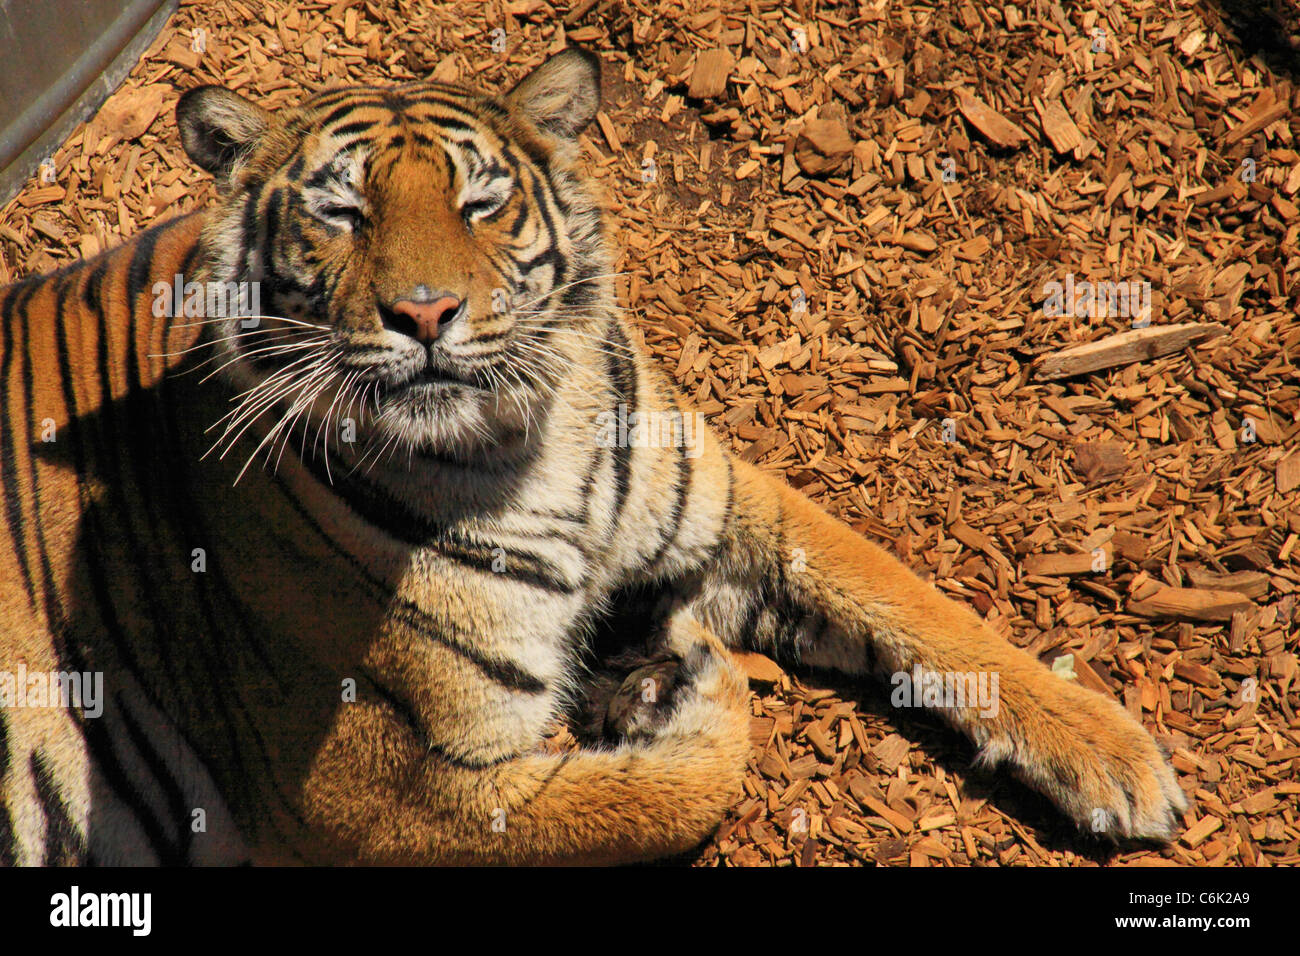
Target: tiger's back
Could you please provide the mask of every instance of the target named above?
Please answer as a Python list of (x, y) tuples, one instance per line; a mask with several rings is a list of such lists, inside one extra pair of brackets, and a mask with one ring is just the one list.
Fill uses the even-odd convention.
[[(163, 848), (182, 845), (181, 824), (158, 812), (161, 785), (189, 778), (195, 783), (189, 804), (210, 806), (216, 820), (224, 813), (209, 784), (191, 773), (179, 737), (168, 737), (138, 687), (127, 687), (122, 663), (150, 650), (130, 643), (144, 633), (139, 624), (165, 602), (167, 563), (151, 568), (152, 577), (136, 573), (167, 528), (156, 522), (148, 474), (159, 470), (158, 450), (166, 440), (166, 421), (140, 411), (154, 401), (168, 363), (161, 354), (191, 345), (197, 330), (178, 329), (161, 340), (151, 322), (136, 321), (149, 313), (151, 267), (187, 269), (196, 249), (199, 221), (192, 217), (154, 228), (125, 246), (47, 276), (29, 279), (0, 291), (0, 388), (5, 402), (0, 435), (0, 480), (5, 508), (0, 564), (0, 619), (4, 621), (0, 721), (0, 766), (6, 799), (0, 807), (0, 857), (11, 863), (125, 862), (178, 859)], [(152, 735), (131, 740), (118, 702), (136, 692), (135, 727), (150, 726)], [(129, 793), (159, 791), (132, 809)]]

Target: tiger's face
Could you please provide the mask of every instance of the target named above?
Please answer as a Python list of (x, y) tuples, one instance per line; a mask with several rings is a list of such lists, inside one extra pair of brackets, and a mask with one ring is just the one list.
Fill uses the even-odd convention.
[(205, 228), (203, 247), (209, 281), (257, 283), (260, 316), (205, 316), (228, 370), (247, 397), (226, 421), (228, 436), (259, 418), (271, 422), (270, 447), (300, 428), (329, 433), (348, 420), (364, 422), (363, 444), (378, 456), (385, 449), (464, 452), (505, 442), (534, 425), (568, 360), (567, 343), (592, 337), (612, 293), (598, 210), (574, 172), (576, 138), (599, 108), (599, 72), (596, 57), (572, 49), (550, 59), (501, 98), (441, 83), (326, 91), (275, 115), (221, 86), (188, 91), (177, 106), (184, 147), (191, 158), (218, 177), (224, 196)]

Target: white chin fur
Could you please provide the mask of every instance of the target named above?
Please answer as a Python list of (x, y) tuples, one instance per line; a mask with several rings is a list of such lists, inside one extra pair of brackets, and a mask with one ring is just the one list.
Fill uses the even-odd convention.
[(389, 443), (394, 461), (413, 450), (437, 453), (467, 453), (487, 449), (497, 444), (502, 435), (523, 426), (520, 409), (508, 400), (498, 401), (495, 394), (452, 386), (423, 386), (413, 395), (405, 393), (380, 400), (380, 412), (367, 424), (379, 446)]

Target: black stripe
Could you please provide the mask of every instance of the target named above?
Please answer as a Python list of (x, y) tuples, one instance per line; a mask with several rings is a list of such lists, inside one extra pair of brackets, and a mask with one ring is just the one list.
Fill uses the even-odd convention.
[(726, 467), (727, 477), (727, 489), (723, 515), (717, 537), (710, 550), (706, 565), (713, 565), (721, 556), (723, 551), (729, 548), (731, 542), (729, 538), (734, 515), (735, 483), (734, 469), (729, 456), (724, 453), (723, 460)]
[[(503, 339), (511, 335), (514, 330), (514, 326), (508, 326), (501, 331), (482, 333), (478, 334), (467, 344), (478, 345), (489, 343)], [(466, 358), (471, 360), (484, 353), (463, 353)], [(497, 350), (489, 350), (488, 354), (496, 355)]]
[[(155, 251), (158, 240), (169, 223), (152, 228), (139, 235), (134, 242), (134, 248), (128, 269), (125, 296), (126, 307), (133, 320), (136, 312), (136, 300), (150, 282)], [(132, 334), (131, 342), (132, 348), (136, 342)], [(136, 331), (132, 321), (132, 332)]]
[[(405, 98), (401, 109), (409, 109), (413, 107), (439, 107), (453, 112), (469, 120), (476, 119), (474, 111), (491, 101), (483, 99), (476, 103), (471, 95), (467, 95), (467, 91), (452, 84), (425, 83), (417, 95)], [(442, 123), (443, 117), (435, 112), (430, 119), (435, 123)]]
[(532, 211), (529, 204), (521, 202), (517, 204), (515, 215), (513, 220), (508, 228), (508, 234), (515, 239), (519, 238), (522, 227), (531, 214)]
[[(17, 452), (13, 427), (7, 424), (0, 428), (0, 475), (5, 476), (4, 489), (5, 517), (29, 603), (34, 611), (38, 609), (27, 538), (21, 491), (16, 482), (17, 466)], [(3, 358), (0, 362), (0, 403), (7, 409), (10, 397), (14, 358), (18, 341), (25, 341), (25, 327), (15, 328), (28, 303), (40, 286), (39, 282), (31, 281), (11, 289), (0, 309), (0, 316), (3, 322)], [(26, 406), (24, 396), (24, 406), (12, 420), (23, 422), (23, 440), (30, 439), (30, 407)]]
[(332, 109), (317, 121), (316, 126), (322, 129), (327, 128), (340, 119), (357, 110), (369, 108), (383, 109), (387, 107), (383, 100), (377, 99), (362, 99), (346, 102)]
[(775, 619), (776, 639), (795, 638), (789, 641), (785, 649), (798, 654), (802, 649), (797, 639), (800, 626), (807, 620), (811, 613), (801, 603), (790, 587), (787, 562), (793, 557), (788, 554), (788, 541), (784, 506), (778, 499), (775, 526), (777, 536), (776, 551), (776, 574), (771, 609)]
[(43, 866), (69, 866), (81, 864), (86, 855), (86, 839), (84, 834), (76, 827), (61, 796), (41, 753), (35, 751), (31, 756), (30, 765), (38, 798), (45, 817), (46, 824)]
[(677, 468), (674, 487), (675, 499), (665, 523), (660, 529), (660, 544), (646, 566), (647, 570), (653, 570), (661, 561), (677, 538), (690, 489), (693, 472), (685, 452), (685, 424), (682, 412), (675, 408), (678, 415), (683, 417), (683, 445), (678, 447)]
[[(434, 549), (442, 556), (472, 569), (502, 577), (552, 593), (571, 594), (579, 591), (584, 582), (568, 580), (541, 555), (509, 548), (492, 541), (476, 539), (458, 528), (441, 524), (412, 511), (381, 488), (357, 476), (334, 475), (332, 483), (323, 463), (310, 457), (302, 463), (320, 485), (323, 493), (332, 493), (341, 500), (359, 517), (391, 537), (410, 545)], [(502, 550), (506, 568), (498, 571), (493, 566), (498, 556), (492, 552), (498, 548)], [(544, 536), (544, 540), (554, 540), (553, 536)], [(523, 537), (522, 532), (511, 532)]]
[(117, 712), (126, 730), (129, 739), (152, 777), (152, 782), (161, 793), (173, 820), (178, 838), (172, 842), (172, 849), (181, 860), (188, 861), (192, 842), (192, 830), (190, 826), (190, 807), (175, 779), (173, 769), (168, 767), (148, 738), (146, 733), (125, 705), (123, 697), (119, 697)]
[(358, 121), (344, 124), (340, 126), (329, 130), (330, 135), (340, 138), (368, 132), (376, 128), (377, 124), (372, 121)]
[(575, 284), (571, 284), (560, 292), (558, 305), (571, 312), (580, 307), (595, 307), (600, 289), (589, 281), (576, 280)]
[(98, 263), (90, 273), (82, 292), (82, 299), (83, 305), (87, 310), (97, 311), (101, 310), (101, 294), (102, 282), (108, 271), (110, 263), (108, 255), (100, 258)]
[[(239, 254), (237, 260), (240, 264), (241, 274), (247, 274), (251, 267), (250, 259), (252, 251), (257, 247), (258, 224), (259, 220), (258, 209), (260, 193), (251, 193), (244, 204), (241, 217)], [(269, 271), (270, 263), (263, 263), (263, 271)], [(204, 328), (212, 329), (210, 325)]]
[[(613, 394), (613, 415), (618, 419), (620, 405), (625, 405), (628, 414), (637, 410), (637, 369), (628, 355), (628, 344), (618, 320), (614, 319), (610, 324), (607, 336), (613, 347), (606, 352), (607, 372)], [(614, 529), (618, 528), (630, 488), (631, 461), (633, 450), (628, 441), (615, 446), (611, 451), (615, 483), (615, 499), (611, 524)]]
[(319, 189), (338, 176), (338, 172), (332, 160), (320, 166), (302, 183), (306, 189)]
[(546, 201), (548, 197), (554, 199), (554, 193), (548, 181), (544, 181), (541, 177), (532, 177), (529, 184), (529, 190), (532, 194), (535, 209), (545, 226), (549, 241), (548, 245), (558, 261), (557, 272), (555, 279), (555, 286), (563, 285), (568, 279), (568, 261), (559, 253), (557, 237), (561, 230), (556, 225)]
[(410, 603), (404, 602), (389, 609), (391, 619), (402, 623), (419, 633), (421, 637), (432, 640), (474, 665), (493, 680), (516, 691), (533, 694), (544, 693), (547, 688), (546, 682), (525, 670), (515, 662), (486, 656), (470, 644), (449, 639), (444, 630), (436, 625), (430, 615)]
[[(354, 100), (358, 97), (370, 97), (362, 102), (378, 105), (383, 103), (382, 94), (386, 91), (382, 88), (366, 86), (351, 86), (343, 88), (324, 91), (303, 105), (317, 111), (322, 110), (346, 100)], [(305, 121), (302, 125), (311, 125)], [(349, 103), (349, 108), (354, 104)]]
[(382, 684), (372, 674), (361, 668), (360, 673), (372, 693), (387, 704), (395, 713), (411, 730), (432, 756), (446, 763), (462, 769), (481, 770), (507, 762), (513, 758), (508, 756), (486, 761), (467, 761), (452, 755), (442, 746), (431, 740), (421, 725), (411, 705)]
[(430, 150), (438, 149), (441, 145), (440, 141), (417, 129), (411, 129), (410, 134), (412, 139), (418, 147)]
[(734, 637), (740, 641), (746, 647), (757, 649), (760, 643), (753, 639), (758, 637), (757, 628), (759, 617), (765, 608), (770, 597), (770, 588), (764, 586), (759, 589), (757, 594), (750, 595), (742, 625)]
[[(17, 864), (17, 840), (8, 808), (4, 799), (4, 791), (0, 788), (0, 866), (11, 867)], [(0, 781), (4, 778), (8, 770), (10, 759), (8, 743), (7, 723), (4, 718), (4, 710), (0, 708)]]
[[(541, 142), (530, 136), (521, 141), (513, 140), (513, 144), (522, 151), (528, 161), (532, 163), (539, 173), (549, 179), (551, 172), (551, 155)], [(504, 139), (512, 140), (512, 138), (498, 132)]]
[[(431, 123), (441, 131), (445, 130), (468, 134), (480, 134), (482, 130), (464, 121), (445, 116), (436, 116), (431, 118)], [(438, 104), (458, 111), (462, 109), (458, 104), (442, 103)]]
[(83, 733), (89, 755), (108, 787), (136, 819), (160, 864), (165, 865), (179, 865), (185, 862), (176, 855), (173, 844), (153, 810), (142, 798), (138, 789), (128, 776), (119, 759), (111, 736), (102, 718), (82, 721)]
[(277, 187), (271, 193), (266, 202), (263, 218), (265, 224), (262, 245), (262, 261), (265, 272), (280, 273), (279, 263), (275, 257), (276, 248), (275, 243), (280, 238), (279, 231), (281, 212), (285, 191), (284, 187)]
[(548, 243), (543, 249), (529, 259), (519, 261), (518, 266), (521, 274), (527, 276), (536, 270), (546, 265), (550, 265), (553, 271), (552, 284), (557, 287), (564, 284), (564, 278), (567, 273), (567, 261), (555, 245), (555, 234), (548, 222), (547, 227)]
[(400, 113), (410, 107), (411, 101), (406, 94), (396, 89), (390, 88), (384, 88), (381, 98), (385, 107), (393, 113)]

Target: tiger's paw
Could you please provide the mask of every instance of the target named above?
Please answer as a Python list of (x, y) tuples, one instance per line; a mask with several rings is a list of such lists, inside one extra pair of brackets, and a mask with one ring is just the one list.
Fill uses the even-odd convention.
[(698, 742), (702, 740), (713, 746), (727, 763), (742, 772), (749, 753), (749, 691), (747, 678), (718, 638), (689, 613), (679, 612), (669, 623), (666, 647), (680, 662), (674, 676), (673, 699), (665, 720), (653, 730), (658, 741)]
[(666, 655), (662, 659), (652, 660), (631, 671), (611, 697), (605, 710), (603, 732), (607, 740), (637, 740), (651, 736), (669, 713), (677, 687), (681, 661)]
[(1066, 684), (1050, 692), (1051, 710), (1044, 714), (1023, 716), (1024, 738), (1012, 744), (994, 738), (986, 743), (980, 755), (981, 762), (1010, 761), (1021, 780), (1046, 794), (1084, 831), (1113, 840), (1127, 839), (1169, 842), (1180, 828), (1180, 814), (1187, 809), (1187, 800), (1164, 753), (1153, 737), (1116, 702), (1077, 685)]

